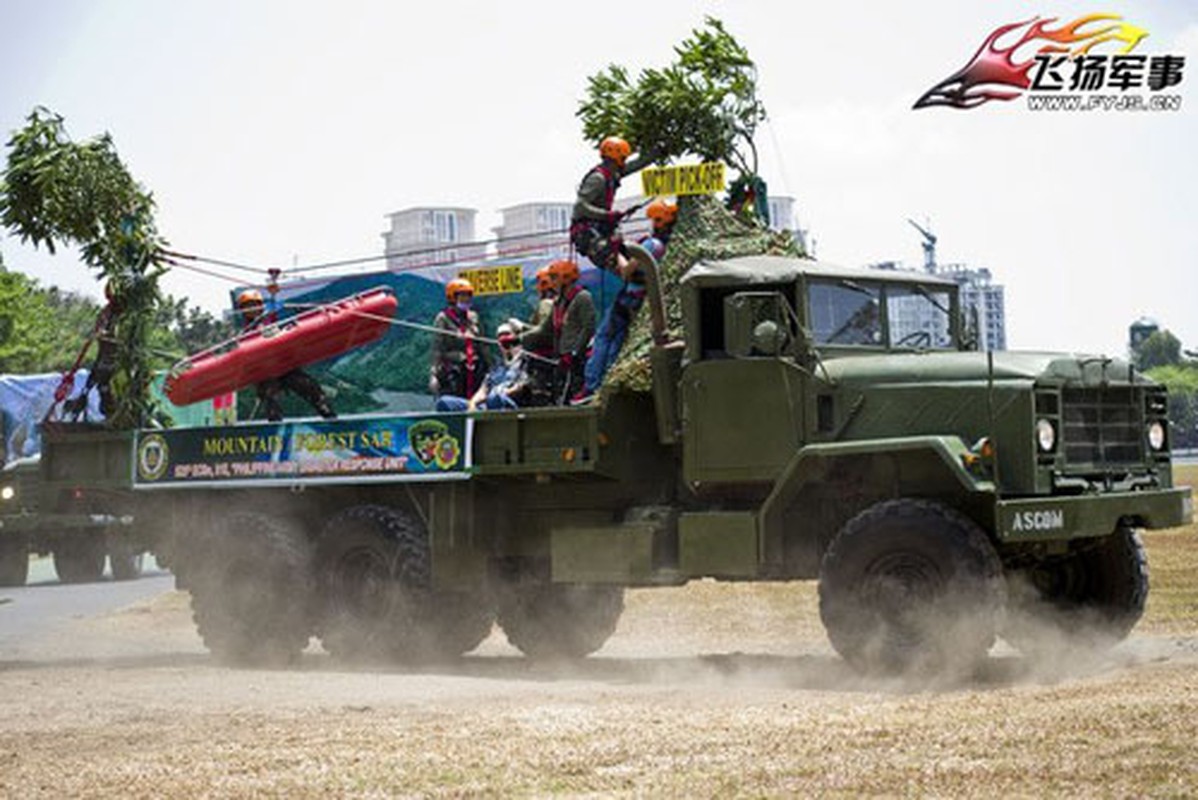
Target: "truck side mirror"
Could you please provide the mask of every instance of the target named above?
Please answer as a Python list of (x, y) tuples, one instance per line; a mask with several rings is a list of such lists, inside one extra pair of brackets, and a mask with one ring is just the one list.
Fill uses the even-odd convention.
[(766, 320), (757, 324), (753, 331), (752, 338), (752, 355), (776, 356), (781, 353), (786, 342), (786, 337), (784, 332), (774, 320)]
[(740, 292), (724, 298), (724, 349), (730, 356), (740, 358), (770, 356), (777, 356), (783, 353), (789, 343), (789, 338), (784, 296), (777, 292)]

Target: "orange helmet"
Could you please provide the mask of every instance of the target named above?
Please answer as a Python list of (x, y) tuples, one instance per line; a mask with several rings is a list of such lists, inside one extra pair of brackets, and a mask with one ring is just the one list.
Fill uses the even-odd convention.
[(566, 286), (578, 280), (580, 273), (577, 263), (569, 260), (559, 260), (551, 263), (548, 268), (549, 274), (556, 282), (558, 286)]
[(619, 137), (609, 136), (602, 141), (599, 146), (599, 152), (602, 157), (611, 159), (616, 162), (618, 166), (623, 166), (627, 158), (631, 153), (631, 147), (627, 141)]
[(543, 294), (547, 291), (551, 290), (555, 287), (549, 266), (546, 266), (536, 271), (536, 286), (538, 293)]
[(253, 306), (259, 306), (264, 305), (264, 298), (260, 291), (256, 289), (250, 288), (239, 292), (236, 297), (236, 306), (241, 309)]
[(445, 288), (446, 300), (451, 303), (455, 301), (457, 295), (461, 293), (468, 293), (473, 295), (474, 291), (470, 282), (462, 278), (455, 278), (447, 283)]
[(677, 213), (677, 205), (658, 199), (649, 204), (646, 210), (646, 215), (652, 221), (654, 228), (659, 228), (667, 226), (671, 224), (675, 221)]

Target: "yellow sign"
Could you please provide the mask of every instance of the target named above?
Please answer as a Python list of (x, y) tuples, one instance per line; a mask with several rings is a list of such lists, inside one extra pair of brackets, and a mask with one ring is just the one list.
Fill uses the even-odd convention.
[(493, 267), (464, 270), (458, 276), (469, 281), (473, 287), (476, 296), (514, 293), (522, 293), (524, 288), (521, 267), (517, 265), (505, 265)]
[(675, 196), (709, 194), (721, 191), (725, 188), (725, 166), (721, 161), (707, 163), (670, 166), (644, 169), (642, 173), (643, 195), (650, 196), (675, 195)]

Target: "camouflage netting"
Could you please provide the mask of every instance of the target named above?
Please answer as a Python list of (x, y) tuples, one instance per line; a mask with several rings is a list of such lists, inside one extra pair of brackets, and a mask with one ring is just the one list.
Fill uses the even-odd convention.
[[(683, 338), (679, 281), (694, 264), (702, 261), (765, 254), (803, 256), (802, 248), (789, 231), (778, 232), (767, 229), (755, 221), (747, 221), (732, 214), (715, 198), (708, 196), (680, 197), (678, 215), (666, 255), (661, 265), (661, 283), (671, 340)], [(652, 344), (649, 308), (643, 308), (633, 322), (618, 359), (607, 374), (603, 387), (604, 394), (620, 389), (643, 392), (651, 391), (649, 352)]]

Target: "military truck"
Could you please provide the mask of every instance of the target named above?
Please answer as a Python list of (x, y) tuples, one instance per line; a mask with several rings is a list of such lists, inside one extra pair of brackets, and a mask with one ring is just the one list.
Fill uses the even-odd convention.
[(198, 630), (212, 653), (230, 662), (287, 662), (316, 636), (333, 656), (354, 659), (408, 659), (463, 654), (480, 644), (497, 620), (510, 642), (530, 657), (578, 658), (598, 650), (618, 625), (626, 587), (675, 586), (697, 578), (743, 581), (819, 580), (820, 613), (833, 648), (858, 669), (935, 670), (977, 664), (1000, 634), (1026, 650), (1068, 637), (1082, 628), (1112, 644), (1127, 635), (1142, 613), (1149, 580), (1138, 529), (1175, 526), (1192, 519), (1189, 489), (1173, 487), (1165, 390), (1120, 360), (1094, 356), (974, 351), (955, 283), (930, 274), (843, 268), (807, 259), (762, 256), (696, 264), (681, 280), (672, 338), (651, 255), (630, 246), (649, 280), (651, 391), (610, 390), (597, 405), (438, 415), (374, 416), (129, 433), (49, 430), (43, 471), (64, 512), (94, 504), (153, 522), (155, 551), (190, 591)]
[(0, 586), (21, 586), (28, 578), (30, 555), (51, 555), (57, 576), (64, 584), (101, 580), (107, 558), (114, 580), (129, 580), (141, 576), (146, 553), (131, 531), (132, 518), (115, 516), (100, 509), (74, 514), (44, 512), (40, 507), (43, 501), (39, 458), (22, 458), (4, 466), (0, 475)]
[[(98, 508), (83, 514), (54, 512), (58, 500), (44, 498), (41, 478), (39, 441), (34, 428), (43, 417), (61, 377), (55, 374), (23, 376), (0, 375), (0, 441), (3, 451), (0, 473), (0, 586), (21, 586), (27, 581), (30, 555), (51, 555), (59, 580), (71, 583), (99, 580), (103, 576), (106, 558), (110, 563), (113, 578), (119, 580), (136, 579), (141, 573), (146, 553), (131, 535), (130, 518), (116, 516)], [(75, 379), (77, 393), (86, 383), (87, 371), (82, 369)]]

